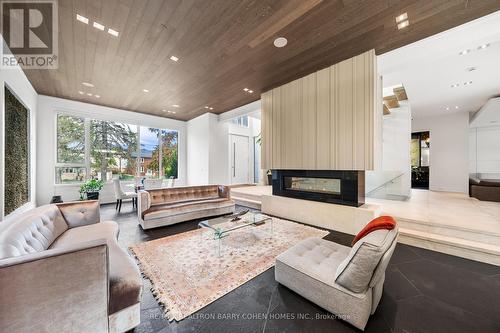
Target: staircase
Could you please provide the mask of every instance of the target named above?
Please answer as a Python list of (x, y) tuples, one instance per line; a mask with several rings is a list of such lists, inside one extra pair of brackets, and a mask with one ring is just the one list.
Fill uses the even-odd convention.
[(399, 242), (406, 244), (449, 254), (500, 266), (500, 233), (482, 231), (458, 226), (447, 225), (440, 223), (413, 220), (404, 218), (397, 218), (400, 233)]
[(377, 182), (372, 184), (368, 181), (372, 178), (370, 173), (367, 176), (367, 180), (365, 185), (367, 193), (365, 195), (366, 197), (391, 200), (404, 201), (408, 199), (407, 195), (400, 193), (401, 189), (400, 184), (405, 173), (399, 172), (395, 172), (383, 171), (378, 173), (378, 177)]

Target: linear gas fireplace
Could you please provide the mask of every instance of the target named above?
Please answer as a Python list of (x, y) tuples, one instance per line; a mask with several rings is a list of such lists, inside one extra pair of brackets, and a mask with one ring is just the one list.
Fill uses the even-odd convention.
[(272, 170), (272, 185), (273, 195), (325, 202), (359, 207), (364, 204), (365, 182), (364, 171), (314, 170)]

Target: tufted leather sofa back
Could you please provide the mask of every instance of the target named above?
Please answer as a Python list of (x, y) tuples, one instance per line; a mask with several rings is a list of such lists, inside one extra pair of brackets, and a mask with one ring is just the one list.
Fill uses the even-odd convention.
[(207, 185), (203, 186), (198, 186), (182, 187), (148, 190), (150, 197), (150, 205), (162, 204), (166, 203), (187, 201), (199, 199), (212, 199), (221, 197), (222, 195), (219, 194), (220, 190), (218, 185)]
[(31, 210), (27, 212), (7, 219), (0, 223), (0, 259), (9, 258), (31, 253), (43, 251), (49, 248), (53, 241), (68, 229), (67, 223), (56, 205), (46, 205)]

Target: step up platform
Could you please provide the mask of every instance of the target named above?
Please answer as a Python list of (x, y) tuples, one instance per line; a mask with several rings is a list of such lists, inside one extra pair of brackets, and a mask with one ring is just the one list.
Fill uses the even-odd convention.
[[(440, 192), (412, 190), (412, 198), (406, 201), (400, 201), (373, 199), (368, 200), (365, 208), (378, 206), (377, 215), (391, 215), (397, 220), (400, 230), (399, 242), (410, 245), (482, 262), (500, 266), (500, 203), (481, 202), (463, 194)], [(269, 200), (272, 195), (272, 190), (270, 186), (252, 186), (232, 189), (231, 194), (236, 203), (251, 208), (263, 210), (268, 209), (278, 216), (275, 209), (266, 208), (262, 204), (263, 200), (272, 203), (281, 202), (281, 197), (276, 200)], [(305, 208), (315, 204), (305, 200), (298, 200), (292, 205), (287, 205), (288, 212), (284, 212), (282, 217), (339, 231), (354, 234), (345, 221), (341, 223), (326, 223), (327, 220), (335, 221), (338, 217), (328, 219), (324, 215), (332, 209), (325, 209), (318, 210), (322, 215), (315, 220), (311, 218), (307, 221), (300, 221), (301, 215), (308, 216), (314, 212), (304, 215)], [(350, 216), (351, 224), (356, 224), (355, 218)]]

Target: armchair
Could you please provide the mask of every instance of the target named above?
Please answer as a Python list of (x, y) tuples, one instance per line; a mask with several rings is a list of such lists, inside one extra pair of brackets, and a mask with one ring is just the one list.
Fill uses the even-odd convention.
[(396, 245), (398, 232), (397, 228), (392, 230), (377, 230), (370, 233), (357, 242), (352, 248), (318, 238), (310, 238), (303, 241), (278, 256), (276, 260), (275, 273), (276, 281), (293, 290), (305, 298), (331, 312), (363, 331), (371, 314), (374, 314), (382, 295), (385, 272)]

